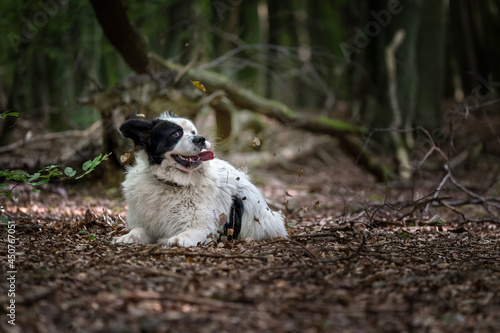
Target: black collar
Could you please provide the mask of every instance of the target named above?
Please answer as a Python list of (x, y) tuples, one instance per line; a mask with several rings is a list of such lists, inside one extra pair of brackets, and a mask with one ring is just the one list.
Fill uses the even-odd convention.
[(177, 183), (171, 181), (160, 179), (155, 176), (155, 180), (156, 179), (162, 183), (168, 186), (179, 188), (185, 187), (183, 186), (185, 185), (181, 185)]

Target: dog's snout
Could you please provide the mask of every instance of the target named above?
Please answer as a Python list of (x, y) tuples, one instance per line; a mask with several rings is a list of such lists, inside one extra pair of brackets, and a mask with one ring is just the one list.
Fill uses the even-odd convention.
[(205, 141), (206, 141), (204, 137), (199, 135), (195, 135), (197, 136), (194, 136), (192, 142), (196, 145), (201, 147), (205, 146)]

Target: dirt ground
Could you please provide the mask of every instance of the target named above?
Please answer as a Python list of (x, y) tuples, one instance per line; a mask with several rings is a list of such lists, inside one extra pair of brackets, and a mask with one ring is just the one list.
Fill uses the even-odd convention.
[[(473, 173), (466, 170), (454, 177), (469, 189), (487, 189), (480, 194), (489, 201), (481, 203), (448, 181), (435, 198), (433, 193), (445, 174), (431, 170), (421, 173), (413, 182), (378, 184), (339, 152), (327, 144), (296, 159), (251, 170), (250, 175), (269, 199), (271, 207), (285, 211), (290, 238), (267, 241), (242, 240), (227, 241), (196, 248), (170, 248), (154, 245), (110, 245), (111, 238), (126, 232), (125, 218), (126, 208), (118, 190), (111, 189), (99, 198), (88, 184), (83, 188), (64, 188), (59, 185), (46, 186), (37, 196), (20, 187), (18, 200), (5, 202), (2, 216), (9, 222), (0, 232), (2, 243), (0, 251), (6, 278), (2, 278), (0, 300), (3, 312), (0, 330), (7, 332), (359, 332), (497, 332), (500, 326), (500, 247), (498, 225), (487, 216), (498, 215), (498, 179), (489, 187), (492, 164), (476, 162)], [(9, 317), (11, 300), (15, 300), (15, 327)], [(9, 233), (8, 224), (15, 224), (15, 229)], [(9, 246), (9, 234), (16, 239)], [(8, 294), (13, 287), (15, 296)]]

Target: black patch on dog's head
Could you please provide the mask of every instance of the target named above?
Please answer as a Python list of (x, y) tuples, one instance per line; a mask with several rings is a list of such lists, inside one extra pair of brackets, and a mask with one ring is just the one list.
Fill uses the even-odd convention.
[(144, 149), (148, 155), (151, 164), (161, 164), (165, 154), (173, 149), (181, 138), (183, 134), (183, 130), (181, 126), (166, 120), (161, 120), (157, 119), (152, 121), (147, 121), (134, 119), (130, 119), (121, 125), (120, 130), (124, 137), (132, 139), (137, 147)]

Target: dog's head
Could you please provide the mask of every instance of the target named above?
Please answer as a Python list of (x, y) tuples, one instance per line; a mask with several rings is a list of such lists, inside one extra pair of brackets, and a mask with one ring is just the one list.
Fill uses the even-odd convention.
[(205, 161), (213, 159), (214, 155), (211, 151), (205, 150), (210, 148), (210, 143), (202, 136), (197, 134), (197, 130), (193, 123), (187, 119), (178, 117), (170, 113), (164, 113), (157, 119), (150, 121), (135, 119), (128, 120), (119, 128), (124, 137), (132, 139), (137, 147), (143, 149), (147, 154), (150, 164), (170, 168), (172, 167), (181, 171), (187, 172), (195, 170)]

